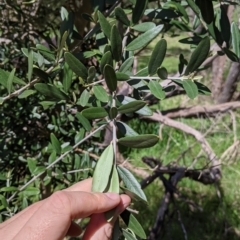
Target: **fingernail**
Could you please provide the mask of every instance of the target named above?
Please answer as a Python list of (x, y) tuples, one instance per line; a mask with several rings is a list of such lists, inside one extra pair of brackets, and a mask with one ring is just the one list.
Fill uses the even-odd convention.
[(105, 193), (105, 195), (109, 198), (113, 200), (115, 200), (119, 199), (119, 194), (113, 193)]

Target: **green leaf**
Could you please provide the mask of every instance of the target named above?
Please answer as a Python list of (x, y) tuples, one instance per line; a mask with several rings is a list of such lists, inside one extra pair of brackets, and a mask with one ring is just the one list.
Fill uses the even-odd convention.
[(63, 92), (59, 90), (56, 86), (43, 83), (36, 83), (34, 86), (35, 89), (45, 96), (47, 96), (54, 99), (59, 100), (67, 100), (68, 98), (68, 96)]
[(228, 58), (234, 62), (239, 62), (239, 59), (237, 55), (230, 50), (226, 48), (223, 48), (224, 53), (226, 54)]
[(7, 80), (7, 88), (9, 95), (11, 93), (13, 85), (13, 81), (15, 73), (15, 69), (16, 71), (15, 67), (10, 73)]
[(167, 43), (165, 39), (161, 39), (155, 46), (154, 48), (148, 64), (148, 71), (150, 76), (153, 75), (157, 72), (157, 70), (161, 65), (165, 57), (166, 52), (167, 48)]
[(158, 68), (157, 70), (157, 74), (159, 77), (160, 78), (163, 80), (168, 78), (168, 73), (166, 68), (162, 67), (163, 68)]
[(186, 1), (190, 7), (196, 14), (197, 15), (201, 14), (200, 13), (200, 10), (193, 0), (186, 0)]
[(96, 75), (96, 68), (94, 66), (90, 66), (88, 70), (88, 75), (87, 82), (90, 83), (95, 79)]
[(103, 74), (104, 70), (104, 67), (107, 65), (113, 66), (113, 62), (112, 55), (110, 51), (107, 51), (103, 56), (100, 63), (100, 69)]
[(26, 98), (31, 95), (37, 92), (34, 90), (25, 90), (25, 91), (21, 93), (18, 97), (19, 99), (23, 99)]
[(33, 68), (33, 73), (36, 75), (42, 80), (47, 83), (49, 79), (49, 77), (48, 73), (47, 73), (41, 69), (36, 67)]
[(159, 82), (152, 80), (151, 79), (148, 85), (149, 88), (152, 94), (157, 98), (161, 100), (165, 98), (165, 93), (162, 88), (162, 87)]
[(112, 170), (114, 157), (114, 153), (112, 144), (110, 144), (103, 152), (98, 160), (94, 171), (92, 183), (92, 191), (95, 192), (104, 192), (106, 189), (109, 183), (110, 175)]
[(111, 29), (110, 42), (111, 40), (111, 48), (113, 57), (116, 61), (120, 61), (122, 56), (122, 39), (118, 29), (117, 29), (116, 25), (113, 25)]
[(55, 133), (51, 133), (50, 136), (51, 141), (53, 149), (57, 152), (56, 153), (60, 155), (61, 153), (61, 146), (59, 141), (54, 134)]
[(130, 68), (132, 68), (132, 66), (134, 61), (134, 57), (129, 57), (131, 58), (127, 58), (120, 67), (119, 70), (119, 72), (126, 73), (128, 73)]
[(146, 148), (154, 146), (157, 142), (158, 142), (159, 138), (157, 135), (151, 134), (145, 134), (141, 135), (128, 137), (125, 137), (118, 139), (118, 143), (122, 144), (121, 145), (133, 148)]
[(29, 158), (28, 157), (27, 162), (28, 168), (31, 174), (33, 173), (36, 167), (36, 165), (37, 161), (35, 159)]
[(118, 128), (118, 129), (123, 135), (128, 136), (135, 136), (140, 135), (136, 132), (130, 127), (125, 123), (120, 121), (117, 121), (116, 124)]
[(186, 69), (184, 74), (187, 75), (192, 72), (196, 71), (201, 64), (205, 61), (208, 55), (210, 48), (210, 41), (209, 37), (204, 37), (198, 45), (197, 47), (192, 54)]
[(79, 76), (84, 79), (87, 79), (88, 73), (88, 71), (86, 67), (73, 55), (69, 52), (65, 52), (64, 56), (67, 63), (74, 73), (78, 76)]
[(88, 120), (88, 119), (84, 117), (81, 113), (77, 112), (79, 113), (76, 113), (76, 116), (79, 121), (82, 125), (87, 131), (90, 131), (92, 127), (91, 126), (91, 125)]
[[(0, 84), (4, 86), (5, 88), (9, 88), (7, 87), (7, 83), (8, 81), (7, 80), (9, 77), (11, 73), (11, 72), (6, 71), (0, 68), (0, 80), (1, 78)], [(14, 76), (12, 81), (14, 82), (12, 83), (16, 83), (22, 85), (26, 85), (26, 83), (22, 80), (15, 76)]]
[(90, 96), (90, 94), (88, 90), (86, 88), (82, 93), (77, 103), (77, 104), (83, 106), (84, 108), (87, 104), (89, 100)]
[(109, 40), (110, 38), (111, 30), (111, 26), (104, 16), (99, 10), (98, 13), (98, 17), (101, 28), (103, 32), (107, 37)]
[(103, 118), (107, 116), (108, 116), (108, 114), (106, 110), (104, 109), (106, 108), (100, 107), (93, 107), (85, 109), (82, 111), (82, 115), (88, 119), (96, 119)]
[(8, 192), (17, 191), (18, 189), (19, 188), (12, 186), (8, 186), (10, 187), (2, 187), (0, 190), (0, 192)]
[(68, 91), (70, 88), (72, 83), (72, 79), (73, 73), (68, 64), (66, 63), (64, 64), (63, 75), (63, 87), (65, 92), (69, 92)]
[(133, 29), (140, 32), (145, 32), (151, 29), (156, 27), (156, 24), (152, 22), (144, 22), (142, 23), (141, 23), (132, 27), (132, 29)]
[(120, 188), (119, 187), (119, 179), (117, 170), (115, 164), (112, 169), (111, 179), (110, 181), (110, 185), (107, 191), (110, 192), (115, 193), (119, 193)]
[(233, 21), (231, 25), (231, 29), (232, 41), (233, 51), (236, 55), (239, 59), (240, 57), (240, 32), (238, 27), (236, 23), (234, 22)]
[(196, 4), (199, 8), (200, 9), (203, 20), (208, 24), (209, 24), (214, 21), (214, 13), (213, 4), (211, 0), (195, 0)]
[(184, 80), (182, 81), (183, 87), (187, 94), (189, 98), (194, 99), (197, 95), (198, 97), (198, 88), (197, 86), (192, 80), (188, 79), (186, 80)]
[(130, 171), (123, 167), (119, 166), (117, 166), (117, 170), (119, 174), (119, 175), (127, 189), (132, 192), (140, 198), (143, 202), (147, 202), (147, 199), (140, 185), (136, 179), (132, 174)]
[(132, 13), (132, 20), (133, 24), (136, 24), (141, 18), (144, 13), (145, 10), (148, 2), (148, 0), (136, 0), (136, 3)]
[(106, 65), (104, 68), (104, 75), (106, 83), (110, 91), (113, 92), (116, 90), (117, 86), (117, 79), (116, 74), (114, 70), (110, 65)]
[(126, 104), (122, 105), (118, 108), (118, 112), (124, 114), (131, 113), (136, 111), (144, 107), (147, 104), (144, 101), (140, 100), (135, 100), (137, 101), (133, 101)]
[(139, 49), (145, 46), (151, 41), (160, 33), (164, 26), (165, 25), (160, 25), (156, 27), (151, 29), (140, 35), (126, 46), (126, 50), (129, 51), (134, 51)]
[(55, 59), (54, 52), (50, 51), (50, 49), (49, 49), (43, 45), (39, 44), (37, 44), (36, 47), (41, 54), (45, 57), (50, 60), (55, 61)]
[(134, 215), (129, 212), (130, 211), (125, 210), (125, 211), (121, 213), (121, 217), (128, 228), (130, 229), (137, 235), (142, 239), (146, 239), (146, 235), (144, 230), (141, 225), (135, 217)]
[(116, 75), (117, 81), (125, 81), (130, 79), (129, 75), (126, 74), (121, 72), (116, 72)]
[(111, 109), (110, 107), (109, 116), (110, 119), (115, 119), (116, 118), (118, 113), (118, 109), (116, 107), (112, 107)]
[(137, 239), (133, 234), (128, 231), (124, 229), (122, 229), (123, 236), (124, 236), (126, 240), (137, 240)]
[[(38, 60), (41, 54), (40, 53), (40, 52), (37, 53), (33, 51), (33, 62), (38, 62)], [(26, 57), (28, 57), (29, 53), (28, 49), (26, 48), (21, 48), (21, 50)], [(44, 59), (44, 64), (49, 65), (50, 63), (48, 60)]]
[(206, 86), (199, 82), (195, 81), (194, 82), (197, 86), (199, 94), (207, 95), (211, 95), (211, 90)]
[(131, 25), (130, 24), (130, 22), (127, 16), (122, 8), (118, 7), (113, 11), (115, 11), (115, 15), (116, 19), (120, 21), (127, 26)]
[(109, 97), (106, 91), (102, 86), (98, 85), (94, 85), (93, 87), (93, 91), (96, 98), (102, 102), (108, 102), (109, 98)]
[(231, 36), (231, 27), (229, 19), (226, 12), (227, 8), (226, 8), (222, 5), (220, 5), (221, 12), (220, 25), (222, 38), (226, 43), (227, 48), (229, 48)]
[(40, 190), (36, 187), (28, 186), (27, 188), (22, 191), (24, 192), (22, 192), (24, 196), (38, 196), (40, 194)]
[(32, 77), (33, 69), (33, 52), (30, 48), (28, 51), (28, 81), (30, 82)]

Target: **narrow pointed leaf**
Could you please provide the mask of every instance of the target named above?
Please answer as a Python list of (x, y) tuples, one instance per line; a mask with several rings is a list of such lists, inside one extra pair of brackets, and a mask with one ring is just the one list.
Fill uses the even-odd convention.
[(110, 107), (109, 116), (110, 119), (115, 119), (117, 117), (118, 113), (118, 109), (116, 107), (112, 107), (111, 109)]
[(90, 131), (91, 129), (92, 128), (90, 123), (87, 118), (85, 118), (82, 114), (78, 112), (77, 114), (76, 112), (76, 116), (79, 121), (82, 125), (87, 131)]
[(159, 82), (151, 80), (150, 81), (148, 85), (149, 88), (152, 94), (156, 97), (161, 100), (165, 98), (165, 93), (162, 88), (162, 87)]
[(124, 137), (119, 139), (118, 142), (119, 143), (122, 145), (129, 147), (136, 148), (146, 148), (154, 146), (159, 140), (159, 137), (157, 135), (151, 134), (143, 134), (145, 135), (141, 135), (129, 137)]
[(13, 84), (14, 74), (15, 76), (15, 69), (16, 71), (15, 67), (10, 73), (7, 80), (7, 88), (9, 95), (11, 93)]
[(123, 135), (128, 136), (137, 136), (140, 135), (136, 132), (130, 127), (125, 123), (121, 122), (122, 121), (117, 121), (116, 126), (117, 124), (118, 129)]
[(122, 56), (122, 39), (120, 35), (119, 31), (116, 26), (117, 25), (113, 25), (111, 29), (110, 42), (111, 40), (111, 48), (113, 57), (116, 61), (120, 61)]
[(41, 69), (36, 67), (33, 68), (33, 73), (36, 75), (42, 80), (47, 83), (49, 78), (49, 77), (48, 73), (47, 73)]
[(144, 101), (140, 100), (135, 100), (137, 101), (133, 101), (123, 105), (118, 108), (118, 112), (124, 114), (131, 113), (136, 111), (144, 107), (147, 104)]
[(88, 90), (86, 88), (82, 93), (77, 103), (78, 104), (84, 107), (86, 106), (89, 100), (90, 96), (90, 94)]
[(121, 72), (116, 72), (116, 75), (117, 81), (125, 81), (130, 79), (129, 75), (126, 74)]
[(233, 52), (227, 48), (223, 48), (224, 53), (226, 54), (228, 58), (234, 62), (239, 62), (239, 59), (237, 55)]
[(72, 82), (73, 78), (72, 77), (73, 73), (71, 69), (67, 63), (64, 64), (63, 75), (63, 87), (65, 92), (68, 92), (69, 88), (70, 89)]
[(222, 38), (226, 43), (227, 47), (229, 48), (231, 36), (231, 28), (229, 19), (226, 12), (226, 8), (222, 5), (220, 6), (221, 12), (220, 25)]
[(106, 65), (104, 68), (104, 75), (106, 83), (108, 87), (111, 92), (115, 91), (117, 87), (117, 81), (116, 74), (114, 70), (110, 65)]
[(236, 55), (236, 57), (237, 55), (239, 59), (240, 57), (240, 31), (236, 23), (234, 21), (231, 26), (231, 30), (232, 40), (233, 51)]
[(35, 89), (45, 96), (47, 96), (54, 99), (61, 100), (67, 100), (68, 98), (68, 96), (57, 88), (56, 86), (43, 83), (36, 83), (34, 86)]
[(157, 70), (161, 65), (165, 57), (166, 52), (167, 48), (167, 43), (165, 39), (161, 39), (156, 45), (154, 48), (148, 64), (148, 71), (150, 76), (155, 74), (157, 71)]
[(117, 170), (115, 165), (114, 164), (112, 171), (111, 179), (110, 181), (110, 185), (107, 191), (110, 192), (115, 193), (119, 193), (120, 188), (119, 187), (119, 179)]
[(137, 240), (137, 239), (133, 234), (128, 231), (124, 229), (122, 229), (123, 235), (124, 236), (126, 240)]
[(107, 37), (109, 40), (110, 38), (111, 30), (111, 26), (107, 20), (106, 19), (104, 15), (99, 11), (98, 12), (98, 17), (101, 28), (103, 32)]
[(113, 147), (111, 143), (103, 152), (98, 160), (94, 171), (92, 183), (92, 191), (95, 192), (104, 192), (106, 189), (109, 182), (110, 175), (112, 170), (114, 155)]
[(94, 119), (103, 118), (107, 116), (108, 116), (108, 114), (106, 110), (104, 109), (106, 108), (100, 107), (92, 107), (90, 108), (84, 109), (82, 112), (82, 114), (85, 118), (90, 119)]
[(151, 41), (160, 33), (164, 26), (165, 25), (160, 25), (156, 27), (151, 29), (140, 35), (130, 43), (127, 45), (126, 50), (129, 51), (134, 51), (139, 49), (145, 46)]
[(31, 90), (29, 89), (27, 90), (26, 90), (19, 95), (18, 98), (21, 99), (26, 98), (31, 95), (37, 92), (35, 90)]
[(194, 0), (186, 0), (186, 1), (190, 7), (196, 14), (197, 15), (201, 14), (200, 13), (200, 10), (198, 6), (195, 4)]
[(131, 25), (130, 24), (130, 22), (126, 14), (122, 8), (118, 7), (116, 8), (115, 9), (115, 17), (120, 21), (127, 26)]
[(129, 212), (130, 211), (125, 210), (125, 211), (121, 213), (121, 217), (128, 228), (130, 229), (137, 235), (141, 238), (144, 239), (146, 239), (146, 235), (144, 230), (141, 225), (135, 217), (134, 215)]
[(73, 55), (69, 52), (66, 52), (64, 55), (66, 61), (69, 66), (76, 75), (79, 76), (84, 79), (87, 79), (88, 73), (88, 71), (86, 67)]
[(152, 22), (144, 22), (142, 23), (141, 23), (132, 27), (132, 29), (133, 29), (139, 32), (145, 32), (151, 29), (156, 27), (156, 24)]
[(93, 87), (93, 91), (96, 98), (102, 102), (108, 102), (109, 98), (107, 93), (106, 91), (102, 86), (98, 85), (94, 85)]
[(187, 94), (189, 98), (194, 99), (197, 95), (198, 97), (198, 88), (197, 86), (192, 80), (188, 79), (189, 80), (183, 80), (182, 85), (183, 83), (183, 87)]
[(92, 67), (89, 67), (88, 72), (87, 82), (90, 83), (95, 79), (96, 73), (96, 68), (94, 66), (90, 66)]
[(197, 86), (199, 94), (207, 95), (211, 95), (211, 90), (206, 86), (199, 82), (195, 81), (194, 82)]
[(33, 51), (30, 49), (28, 52), (28, 81), (30, 82), (32, 77), (33, 69)]
[(209, 23), (213, 22), (214, 18), (214, 12), (212, 0), (195, 0), (196, 4), (199, 8), (200, 9), (203, 20), (208, 24), (211, 24)]
[(136, 24), (141, 18), (146, 8), (148, 1), (149, 0), (136, 0), (136, 2), (135, 6), (133, 10), (132, 16), (132, 20), (133, 24)]
[(131, 58), (127, 58), (120, 67), (119, 70), (119, 72), (125, 73), (129, 72), (130, 68), (132, 68), (133, 63), (134, 61), (134, 57), (129, 57)]
[[(8, 79), (11, 74), (11, 72), (6, 71), (2, 69), (0, 69), (0, 84), (4, 86), (5, 88), (9, 88), (7, 86)], [(22, 85), (26, 85), (26, 83), (22, 80), (15, 76), (14, 75), (12, 82), (15, 83)]]
[(59, 141), (54, 134), (54, 132), (53, 134), (52, 132), (50, 136), (53, 149), (57, 152), (56, 153), (60, 155), (61, 153), (61, 146)]
[(210, 48), (210, 41), (209, 37), (204, 37), (198, 45), (197, 47), (192, 54), (186, 69), (185, 71), (185, 75), (187, 75), (192, 72), (196, 71), (200, 66), (206, 59), (208, 55)]
[(55, 61), (55, 59), (54, 52), (53, 52), (49, 49), (43, 45), (39, 44), (37, 44), (36, 47), (41, 54), (49, 60)]
[(103, 56), (100, 63), (100, 69), (103, 74), (104, 70), (104, 67), (107, 65), (113, 66), (113, 64), (112, 53), (109, 51), (107, 51)]
[(127, 189), (132, 192), (139, 197), (142, 201), (147, 202), (147, 199), (140, 185), (136, 179), (130, 171), (123, 167), (119, 166), (117, 166), (117, 170), (119, 174), (119, 175)]

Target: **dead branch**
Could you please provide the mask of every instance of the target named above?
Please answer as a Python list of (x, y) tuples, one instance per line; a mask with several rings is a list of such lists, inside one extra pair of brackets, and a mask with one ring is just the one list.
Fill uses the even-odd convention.
[(205, 138), (200, 132), (193, 128), (181, 122), (176, 121), (164, 116), (160, 113), (159, 113), (154, 112), (152, 116), (143, 117), (143, 118), (151, 120), (160, 122), (166, 125), (182, 131), (195, 137), (202, 147), (203, 150), (207, 155), (211, 163), (212, 168), (208, 169), (202, 171), (202, 174), (206, 174), (205, 177), (209, 177), (208, 181), (211, 183), (217, 182), (221, 178), (220, 163), (219, 159), (218, 158), (208, 143)]
[(240, 102), (238, 101), (234, 101), (236, 102), (230, 102), (219, 104), (214, 105), (198, 106), (194, 106), (186, 108), (177, 108), (164, 111), (162, 111), (162, 115), (169, 118), (178, 118), (185, 117), (183, 118), (198, 117), (202, 116), (205, 117), (209, 117), (216, 116), (216, 114), (229, 112), (227, 111), (232, 110), (239, 108), (240, 108)]

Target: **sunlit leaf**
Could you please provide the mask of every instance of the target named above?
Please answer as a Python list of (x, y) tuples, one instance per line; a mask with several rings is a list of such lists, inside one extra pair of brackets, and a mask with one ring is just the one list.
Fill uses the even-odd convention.
[(91, 125), (88, 120), (88, 119), (84, 117), (81, 113), (77, 112), (79, 113), (76, 113), (76, 116), (79, 121), (82, 125), (87, 131), (90, 131), (92, 127), (91, 126)]
[(161, 65), (165, 57), (166, 52), (167, 48), (167, 41), (165, 39), (161, 39), (155, 46), (154, 48), (148, 64), (148, 71), (150, 76), (155, 74), (157, 71), (157, 70)]
[(37, 92), (34, 90), (29, 89), (27, 90), (26, 90), (19, 95), (18, 98), (21, 99), (27, 98), (29, 96)]
[(93, 87), (93, 91), (96, 98), (102, 102), (108, 102), (109, 98), (109, 97), (105, 89), (100, 85), (94, 85)]
[(36, 44), (36, 47), (41, 54), (48, 59), (54, 61), (55, 59), (54, 52), (53, 52), (49, 49), (43, 45), (41, 44)]
[(240, 57), (240, 31), (236, 23), (234, 21), (231, 26), (231, 30), (232, 40), (233, 51), (239, 59)]
[(112, 144), (110, 144), (103, 152), (98, 160), (94, 171), (92, 183), (92, 191), (95, 192), (103, 192), (106, 190), (108, 183), (109, 185), (110, 175), (112, 170), (114, 157), (114, 153)]
[(133, 29), (140, 32), (145, 32), (151, 29), (156, 27), (156, 24), (153, 22), (144, 22), (139, 24), (138, 24), (132, 27), (132, 29)]
[(145, 46), (151, 41), (160, 33), (164, 26), (165, 25), (160, 25), (156, 27), (151, 29), (140, 35), (126, 46), (126, 50), (129, 51), (133, 51), (141, 48)]
[(161, 100), (165, 98), (165, 93), (162, 88), (162, 87), (159, 82), (151, 80), (150, 79), (148, 86), (152, 94), (156, 97)]
[(122, 229), (123, 235), (124, 236), (126, 240), (137, 240), (137, 239), (133, 234), (128, 231), (124, 229)]
[(145, 134), (141, 135), (128, 137), (125, 137), (118, 139), (118, 143), (125, 146), (135, 148), (146, 148), (154, 146), (159, 140), (159, 137), (157, 135), (151, 134)]
[(194, 99), (197, 95), (198, 97), (198, 88), (197, 86), (192, 80), (188, 79), (186, 80), (184, 80), (182, 81), (183, 87), (187, 94), (189, 98)]
[(99, 10), (98, 13), (98, 17), (101, 28), (103, 32), (107, 37), (109, 40), (110, 38), (111, 30), (111, 26), (104, 16)]
[(77, 104), (78, 104), (84, 107), (86, 106), (89, 100), (90, 96), (90, 94), (88, 90), (86, 88), (81, 94), (81, 95), (78, 101), (77, 100)]
[(15, 67), (10, 73), (7, 80), (7, 88), (9, 95), (11, 93), (13, 85), (13, 81), (15, 73), (15, 69), (16, 71)]
[(136, 179), (130, 171), (125, 168), (118, 165), (117, 167), (117, 171), (118, 171), (120, 177), (127, 189), (139, 197), (143, 202), (147, 202), (147, 199), (140, 185)]
[(116, 72), (116, 75), (117, 81), (125, 81), (130, 79), (129, 75), (126, 74), (121, 72)]
[(120, 67), (119, 70), (119, 72), (126, 73), (128, 73), (129, 70), (132, 66), (134, 61), (134, 57), (129, 57), (131, 58), (127, 58)]

